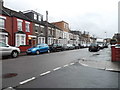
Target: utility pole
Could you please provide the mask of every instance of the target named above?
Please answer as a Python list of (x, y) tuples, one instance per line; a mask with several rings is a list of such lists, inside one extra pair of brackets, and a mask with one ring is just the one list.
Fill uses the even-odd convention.
[(45, 43), (48, 44), (48, 11), (46, 11), (46, 36)]

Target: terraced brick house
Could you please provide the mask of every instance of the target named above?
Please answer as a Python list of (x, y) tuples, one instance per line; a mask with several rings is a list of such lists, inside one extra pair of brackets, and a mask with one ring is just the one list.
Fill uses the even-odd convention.
[(22, 12), (18, 12), (10, 9), (3, 6), (3, 3), (2, 5), (2, 14), (0, 16), (0, 24), (1, 22), (0, 26), (1, 28), (0, 30), (3, 32), (1, 33), (2, 41), (3, 41), (13, 46), (15, 46), (19, 47), (21, 45), (28, 45), (30, 44), (29, 39), (30, 39), (32, 35), (32, 30), (33, 32), (32, 27), (32, 23), (30, 19), (25, 16)]

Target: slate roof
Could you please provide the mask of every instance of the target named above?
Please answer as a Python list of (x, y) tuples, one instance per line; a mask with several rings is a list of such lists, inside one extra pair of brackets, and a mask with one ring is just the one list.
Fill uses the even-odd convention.
[(5, 15), (18, 18), (21, 19), (29, 21), (32, 21), (20, 11), (19, 12), (9, 9), (5, 7), (3, 7), (2, 10), (2, 14)]

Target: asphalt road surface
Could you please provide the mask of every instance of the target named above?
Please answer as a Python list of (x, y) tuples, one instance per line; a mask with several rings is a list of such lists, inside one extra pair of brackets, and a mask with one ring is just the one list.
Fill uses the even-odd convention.
[[(77, 61), (78, 63), (78, 60), (83, 59), (83, 58), (87, 60), (110, 60), (110, 49), (108, 48), (109, 49), (105, 49), (98, 51), (100, 52), (88, 52), (88, 50), (86, 49), (79, 49), (75, 50), (67, 51), (52, 53), (48, 53), (37, 55), (20, 56), (20, 57), (13, 59), (7, 59), (3, 60), (2, 64), (2, 68), (3, 74), (0, 78), (5, 75), (11, 73), (15, 73), (16, 75), (17, 76), (6, 78), (7, 77), (3, 78), (2, 88), (13, 87), (18, 86), (24, 81), (26, 81), (32, 78), (36, 82), (36, 86), (37, 84), (39, 80), (42, 82), (39, 82), (45, 84), (43, 85), (41, 84), (43, 87), (78, 87), (83, 88), (81, 87), (82, 83), (90, 83), (91, 80), (95, 80), (97, 83), (103, 82), (102, 81), (105, 75), (104, 80), (107, 79), (106, 82), (110, 82), (107, 84), (103, 85), (102, 83), (98, 86), (96, 86), (95, 82), (93, 82), (93, 86), (92, 85), (91, 83), (89, 87), (101, 87), (101, 86), (105, 87), (109, 87), (111, 85), (111, 88), (112, 87), (118, 87), (118, 73), (116, 72), (111, 72), (98, 70), (91, 68), (84, 67), (76, 64)], [(76, 80), (78, 77), (78, 81), (73, 81), (77, 83), (68, 83), (67, 81)], [(56, 86), (53, 84), (52, 86), (50, 82), (56, 83), (57, 84)], [(80, 82), (81, 85), (77, 84), (79, 80), (81, 81), (82, 79), (82, 82)], [(89, 73), (91, 73), (91, 78), (89, 78)], [(26, 87), (30, 87), (30, 86), (29, 84), (28, 86), (26, 82)], [(116, 84), (113, 84), (114, 83), (108, 81), (110, 81), (112, 80)], [(62, 83), (65, 84), (66, 82), (66, 86), (62, 85)], [(48, 79), (51, 79), (51, 81), (47, 81)], [(33, 82), (33, 83), (35, 82), (31, 81), (27, 83)], [(68, 78), (65, 76), (66, 74), (68, 77)], [(49, 74), (46, 74), (46, 71)], [(44, 77), (44, 74), (47, 75)], [(83, 86), (83, 87), (87, 87), (85, 86), (87, 85)], [(78, 73), (76, 72), (77, 70), (78, 72)], [(60, 78), (59, 79), (59, 80), (56, 79)], [(64, 76), (63, 78), (61, 77)], [(35, 78), (37, 77), (38, 79)], [(81, 78), (84, 77), (83, 79)], [(43, 77), (41, 77), (42, 75)], [(38, 81), (36, 81), (37, 79)], [(47, 82), (45, 82), (46, 80)], [(20, 87), (22, 87), (21, 85)], [(66, 67), (68, 68), (65, 68)], [(99, 74), (96, 74), (97, 73)], [(95, 75), (97, 76), (94, 76)], [(99, 77), (100, 76), (102, 77)], [(51, 78), (48, 78), (49, 77)], [(71, 80), (70, 79), (71, 77)], [(85, 79), (86, 78), (88, 79)], [(41, 79), (43, 80), (40, 80)], [(65, 80), (62, 80), (63, 79)], [(74, 85), (71, 85), (72, 84)]]
[(112, 72), (101, 70), (94, 69), (92, 68), (84, 67), (79, 64), (76, 63), (76, 64), (70, 66), (65, 68), (60, 69), (56, 71), (50, 73), (43, 76), (41, 76), (32, 81), (25, 84), (21, 85), (18, 87), (16, 88), (118, 88), (118, 73)]

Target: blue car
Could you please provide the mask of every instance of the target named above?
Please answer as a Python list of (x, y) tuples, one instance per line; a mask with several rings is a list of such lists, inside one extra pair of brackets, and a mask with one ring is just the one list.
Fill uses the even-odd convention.
[(49, 52), (49, 46), (46, 44), (37, 44), (37, 45), (33, 47), (28, 49), (26, 52), (28, 54), (37, 54), (37, 55), (44, 52)]

